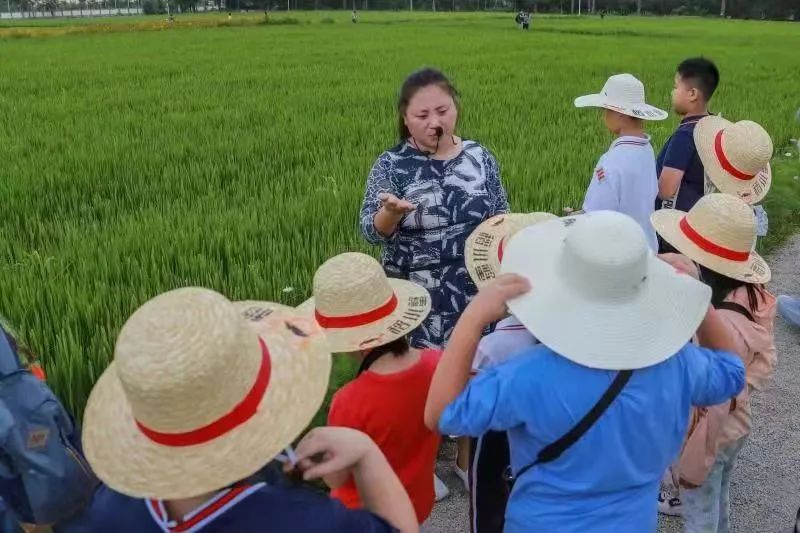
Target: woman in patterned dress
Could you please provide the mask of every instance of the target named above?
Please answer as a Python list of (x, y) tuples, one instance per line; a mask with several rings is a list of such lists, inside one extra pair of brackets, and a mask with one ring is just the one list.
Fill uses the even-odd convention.
[(443, 348), (460, 314), (477, 291), (468, 274), (464, 262), (464, 242), (476, 226), (486, 219), (508, 210), (507, 196), (501, 181), (499, 167), (492, 153), (477, 142), (458, 138), (454, 133), (458, 116), (457, 91), (442, 73), (433, 69), (423, 69), (410, 75), (403, 84), (398, 104), (400, 144), (380, 155), (369, 174), (361, 214), (361, 231), (369, 243), (382, 245), (382, 263), (389, 276), (407, 279), (428, 288), (432, 299), (432, 310), (426, 321), (409, 336), (410, 343), (417, 348)]

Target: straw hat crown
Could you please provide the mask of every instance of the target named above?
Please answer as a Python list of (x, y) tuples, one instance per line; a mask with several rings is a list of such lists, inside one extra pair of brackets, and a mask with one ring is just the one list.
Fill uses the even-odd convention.
[(314, 297), (316, 309), (320, 314), (329, 317), (340, 317), (356, 315), (373, 310), (387, 303), (392, 297), (394, 292), (380, 264), (372, 257), (361, 253), (351, 252), (341, 254), (330, 259), (320, 266), (314, 277)]
[(622, 103), (635, 104), (641, 104), (645, 103), (645, 89), (643, 83), (631, 74), (620, 74), (609, 77), (601, 92), (603, 96), (609, 97)]
[(178, 433), (202, 427), (230, 412), (250, 390), (261, 365), (262, 351), (258, 340), (231, 302), (216, 292), (199, 288), (185, 288), (163, 294), (151, 300), (138, 309), (123, 326), (115, 348), (116, 372), (136, 420), (152, 430), (168, 433)]
[(749, 175), (755, 175), (769, 163), (773, 153), (773, 143), (767, 131), (756, 122), (745, 120), (730, 125), (720, 132), (721, 147), (723, 152), (733, 167)]
[(751, 207), (738, 198), (727, 194), (716, 193), (704, 196), (697, 203), (686, 215), (686, 221), (693, 230), (698, 233), (705, 239), (719, 246), (729, 249), (742, 252), (750, 252), (755, 247), (756, 237), (756, 221)]
[(563, 270), (566, 284), (589, 299), (617, 303), (624, 302), (636, 296), (639, 286), (646, 280), (650, 250), (639, 225), (620, 222), (627, 216), (615, 213), (606, 216), (595, 217), (590, 225), (581, 220), (565, 238), (561, 266)]

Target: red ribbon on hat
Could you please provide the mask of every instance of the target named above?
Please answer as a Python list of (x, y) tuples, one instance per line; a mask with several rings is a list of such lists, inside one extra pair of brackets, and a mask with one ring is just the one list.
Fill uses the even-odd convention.
[(498, 247), (498, 261), (502, 262), (502, 261), (504, 254), (504, 249), (505, 237), (503, 237), (500, 241)]
[(716, 134), (714, 147), (715, 153), (720, 164), (724, 170), (734, 177), (741, 180), (751, 180), (756, 174), (748, 174), (736, 168), (728, 159), (724, 151), (722, 144), (722, 135), (724, 130), (721, 130)]
[(137, 420), (136, 423), (140, 431), (152, 441), (165, 446), (180, 447), (203, 444), (226, 434), (250, 419), (256, 414), (270, 382), (271, 370), (271, 359), (269, 351), (263, 340), (259, 339), (262, 355), (261, 364), (254, 383), (250, 390), (241, 401), (231, 411), (214, 421), (200, 428), (180, 433), (165, 433), (149, 428)]
[(721, 258), (739, 262), (744, 262), (748, 260), (750, 256), (750, 251), (744, 252), (727, 248), (717, 244), (707, 239), (698, 233), (689, 223), (686, 217), (683, 217), (679, 223), (679, 227), (685, 236), (693, 243), (706, 252)]
[(357, 327), (369, 324), (390, 316), (396, 309), (398, 305), (398, 301), (397, 296), (393, 293), (390, 299), (383, 305), (375, 309), (362, 314), (342, 316), (327, 316), (320, 313), (319, 310), (315, 310), (315, 315), (317, 323), (322, 327), (326, 329), (344, 329)]

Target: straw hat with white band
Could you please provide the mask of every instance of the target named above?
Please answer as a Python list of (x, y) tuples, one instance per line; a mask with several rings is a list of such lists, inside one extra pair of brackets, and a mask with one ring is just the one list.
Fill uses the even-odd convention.
[(560, 355), (581, 365), (593, 368), (615, 370), (644, 368), (662, 362), (676, 353), (692, 336), (707, 312), (711, 295), (710, 288), (689, 276), (678, 272), (653, 254), (639, 225), (631, 218), (618, 212), (598, 211), (582, 215), (561, 218), (527, 227), (518, 232), (508, 245), (502, 265), (502, 272), (518, 274), (529, 279), (533, 288), (530, 292), (509, 302), (509, 309), (537, 339)]
[(764, 260), (753, 250), (756, 242), (756, 222), (752, 208), (740, 199), (728, 194), (714, 193), (702, 197), (688, 213), (676, 210), (661, 210), (654, 212), (651, 216), (652, 223), (657, 232), (670, 244), (683, 254), (705, 267), (731, 278), (750, 283), (767, 283), (771, 276), (770, 268)]
[(586, 107), (595, 107), (608, 109), (625, 115), (644, 120), (659, 121), (668, 118), (668, 113), (645, 102), (645, 90), (642, 82), (630, 74), (618, 74), (610, 77), (607, 81), (600, 93), (577, 97), (574, 102), (575, 107), (581, 108)]
[(708, 116), (698, 122), (694, 131), (695, 144), (706, 173), (716, 188), (721, 192), (737, 196), (749, 204), (759, 203), (768, 193), (771, 183), (771, 167), (769, 162), (773, 154), (773, 143), (768, 133), (757, 123), (750, 121), (744, 121), (733, 123), (717, 116)]
[(313, 320), (280, 310), (266, 312), (272, 304), (260, 303), (258, 313), (252, 301), (238, 307), (216, 292), (199, 288), (185, 288), (161, 294), (143, 305), (126, 321), (116, 342), (114, 360), (100, 377), (91, 394), (85, 411), (83, 441), (86, 456), (99, 478), (113, 489), (134, 497), (165, 499), (188, 498), (217, 490), (256, 473), (304, 430), (324, 400), (332, 361), (323, 332)]
[(381, 346), (408, 334), (422, 323), (430, 312), (431, 304), (429, 293), (425, 288), (406, 280), (388, 278), (380, 264), (372, 256), (353, 252), (337, 255), (320, 266), (314, 277), (314, 296), (298, 307), (298, 311), (314, 317), (325, 331), (332, 352), (351, 352)]
[(500, 274), (500, 266), (507, 241), (518, 231), (524, 227), (544, 221), (558, 218), (557, 216), (549, 213), (537, 212), (524, 214), (514, 213), (496, 215), (482, 222), (472, 233), (468, 238), (465, 245), (465, 261), (466, 267), (473, 281), (479, 288), (485, 285)]

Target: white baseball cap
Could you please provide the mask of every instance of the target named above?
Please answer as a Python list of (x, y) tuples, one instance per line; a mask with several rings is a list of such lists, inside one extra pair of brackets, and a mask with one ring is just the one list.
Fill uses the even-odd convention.
[(577, 108), (590, 107), (597, 107), (612, 110), (628, 116), (645, 120), (663, 120), (668, 118), (668, 113), (645, 102), (645, 90), (642, 82), (630, 74), (620, 74), (609, 77), (600, 93), (583, 96), (576, 98), (574, 104)]

